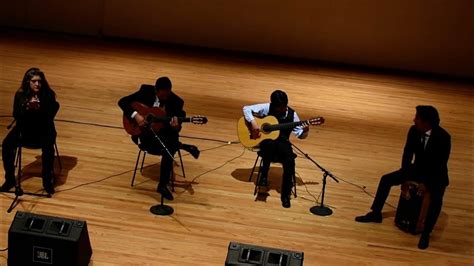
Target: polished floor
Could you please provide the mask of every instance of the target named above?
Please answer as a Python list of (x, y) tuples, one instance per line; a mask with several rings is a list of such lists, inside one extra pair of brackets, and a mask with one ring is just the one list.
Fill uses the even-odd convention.
[[(473, 229), (474, 224), (473, 167), (473, 84), (458, 80), (333, 67), (308, 63), (285, 62), (275, 59), (165, 46), (150, 43), (28, 32), (7, 31), (0, 39), (0, 138), (6, 136), (11, 113), (13, 97), (25, 71), (32, 66), (40, 67), (56, 92), (61, 108), (56, 118), (59, 151), (63, 166), (58, 178), (57, 192), (51, 199), (24, 195), (12, 213), (6, 212), (15, 195), (0, 193), (0, 249), (7, 247), (8, 231), (16, 211), (21, 211), (87, 221), (93, 253), (90, 265), (224, 265), (230, 241), (267, 247), (304, 252), (304, 265), (383, 265), (406, 264), (437, 265), (470, 265), (474, 264)], [(435, 105), (441, 114), (441, 125), (452, 134), (452, 148), (449, 166), (451, 183), (447, 190), (442, 212), (427, 250), (417, 250), (418, 237), (399, 230), (393, 223), (400, 189), (393, 189), (385, 207), (382, 224), (358, 224), (353, 219), (369, 210), (380, 176), (399, 167), (406, 135), (418, 104)], [(156, 189), (160, 158), (147, 155), (143, 171), (137, 175), (134, 187), (129, 187), (138, 150), (122, 127), (122, 114), (117, 105), (118, 98), (133, 92), (143, 83), (152, 84), (158, 76), (169, 76), (173, 82), (173, 90), (184, 99), (187, 115), (204, 115), (210, 120), (206, 125), (186, 124), (182, 131), (182, 142), (196, 145), (202, 150), (198, 160), (183, 152), (186, 179), (177, 166), (175, 200), (165, 203), (175, 209), (171, 216), (155, 216), (148, 209), (161, 201)], [(250, 182), (249, 175), (257, 154), (243, 147), (237, 140), (237, 121), (242, 115), (242, 105), (268, 101), (270, 93), (276, 88), (288, 92), (290, 104), (303, 120), (322, 115), (326, 120), (324, 125), (312, 127), (306, 140), (292, 140), (299, 150), (297, 160), (297, 198), (292, 198), (290, 210), (282, 208), (280, 200), (281, 165), (273, 164), (270, 173), (270, 190), (267, 196), (253, 197), (255, 174)], [(31, 192), (42, 192), (39, 150), (26, 150), (23, 157), (24, 189)], [(324, 202), (334, 213), (329, 216), (314, 215), (308, 210), (322, 202), (323, 174), (318, 165), (331, 172), (340, 182), (327, 178)], [(6, 265), (7, 251), (0, 251), (0, 265)]]

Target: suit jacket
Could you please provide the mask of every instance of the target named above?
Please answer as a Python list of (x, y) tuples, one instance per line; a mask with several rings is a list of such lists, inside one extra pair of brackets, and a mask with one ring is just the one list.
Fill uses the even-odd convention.
[(422, 134), (414, 125), (409, 130), (402, 158), (402, 169), (407, 171), (412, 179), (425, 184), (431, 190), (449, 185), (448, 169), (447, 165), (450, 153), (451, 145), (451, 138), (448, 132), (439, 126), (433, 128), (425, 148), (423, 150), (423, 146), (421, 142)]
[[(119, 100), (118, 104), (126, 117), (131, 117), (131, 116), (135, 110), (130, 106), (134, 102), (139, 102), (151, 108), (156, 98), (156, 94), (155, 87), (152, 85), (143, 84), (138, 91), (130, 95), (124, 97)], [(164, 102), (166, 115), (171, 117), (174, 116), (181, 117), (185, 117), (186, 113), (183, 109), (184, 105), (184, 101), (178, 96), (172, 92), (171, 93), (167, 101)], [(168, 125), (164, 127), (168, 129), (172, 128)]]

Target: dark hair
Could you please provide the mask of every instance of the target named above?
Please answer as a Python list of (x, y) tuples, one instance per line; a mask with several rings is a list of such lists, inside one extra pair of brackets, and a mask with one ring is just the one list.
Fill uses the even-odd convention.
[(33, 67), (32, 67), (25, 72), (21, 85), (17, 92), (22, 94), (26, 97), (32, 96), (31, 95), (32, 91), (31, 93), (30, 80), (36, 75), (41, 77), (41, 79), (40, 83), (41, 85), (40, 94), (45, 95), (43, 94), (52, 93), (54, 96), (54, 91), (51, 89), (43, 71), (42, 72), (39, 68)]
[(428, 122), (432, 127), (436, 127), (439, 126), (440, 120), (438, 112), (436, 108), (432, 106), (426, 105), (420, 105), (416, 106), (416, 112), (419, 117), (422, 121)]
[(169, 78), (167, 77), (161, 77), (157, 79), (155, 85), (156, 90), (164, 89), (167, 90), (171, 90), (172, 88), (172, 84)]
[(271, 95), (270, 99), (273, 106), (287, 106), (288, 102), (288, 98), (285, 92), (281, 90), (275, 90)]

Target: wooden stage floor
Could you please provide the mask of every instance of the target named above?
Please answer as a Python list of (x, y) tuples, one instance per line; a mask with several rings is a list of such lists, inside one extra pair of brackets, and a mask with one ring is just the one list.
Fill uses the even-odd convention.
[[(388, 265), (401, 264), (470, 265), (474, 264), (473, 229), (474, 222), (473, 169), (473, 84), (461, 81), (422, 77), (281, 61), (207, 50), (176, 48), (149, 43), (8, 30), (0, 38), (0, 138), (6, 136), (11, 113), (13, 96), (26, 70), (32, 66), (40, 67), (56, 92), (61, 108), (56, 118), (57, 138), (63, 168), (58, 178), (57, 193), (51, 198), (40, 198), (24, 195), (13, 213), (5, 213), (13, 199), (13, 194), (0, 193), (0, 248), (7, 247), (8, 231), (17, 210), (87, 221), (93, 252), (91, 265), (224, 265), (230, 241), (304, 252), (304, 265)], [(451, 183), (446, 192), (443, 209), (427, 250), (417, 250), (418, 237), (401, 231), (393, 224), (399, 193), (399, 187), (393, 189), (385, 206), (383, 224), (358, 224), (353, 218), (368, 211), (381, 175), (399, 168), (407, 131), (419, 103), (437, 106), (441, 116), (441, 124), (452, 134), (452, 149), (449, 165)], [(160, 158), (148, 155), (143, 172), (137, 176), (136, 187), (129, 187), (138, 150), (122, 128), (122, 114), (116, 103), (121, 97), (133, 92), (143, 83), (153, 83), (158, 76), (170, 76), (174, 85), (173, 90), (185, 100), (185, 109), (189, 115), (204, 115), (210, 119), (207, 125), (184, 125), (181, 142), (198, 145), (202, 152), (197, 161), (184, 151), (185, 179), (177, 166), (175, 201), (166, 203), (175, 209), (170, 217), (154, 216), (148, 209), (160, 201), (156, 191)], [(325, 217), (312, 214), (308, 209), (321, 203), (322, 172), (300, 153), (296, 160), (298, 198), (292, 200), (290, 209), (282, 208), (279, 196), (281, 165), (273, 164), (270, 173), (271, 189), (268, 196), (256, 199), (253, 195), (255, 178), (247, 180), (257, 153), (245, 149), (237, 142), (236, 123), (242, 115), (242, 105), (268, 101), (270, 93), (277, 88), (288, 92), (290, 104), (303, 119), (319, 115), (326, 118), (324, 126), (312, 127), (306, 140), (293, 140), (294, 144), (318, 163), (339, 178), (339, 184), (328, 178), (324, 202), (334, 213)], [(24, 172), (27, 177), (22, 183), (25, 191), (42, 192), (39, 150), (25, 150), (23, 160)], [(0, 253), (0, 265), (6, 265), (7, 251)]]

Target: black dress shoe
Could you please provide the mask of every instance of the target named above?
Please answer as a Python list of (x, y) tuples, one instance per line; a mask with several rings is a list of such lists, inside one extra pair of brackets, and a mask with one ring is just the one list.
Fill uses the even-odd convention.
[(200, 153), (199, 149), (195, 146), (194, 145), (182, 144), (180, 148), (186, 151), (192, 155), (195, 159), (198, 159), (200, 154)]
[(158, 192), (165, 198), (168, 200), (173, 200), (174, 198), (172, 194), (166, 186), (158, 186), (157, 191)]
[(430, 238), (429, 234), (423, 234), (422, 232), (422, 234), (419, 241), (418, 246), (419, 249), (424, 249), (428, 248), (429, 244), (429, 236)]
[(48, 175), (45, 177), (43, 177), (43, 187), (45, 190), (49, 195), (53, 195), (55, 193), (54, 184), (54, 175)]
[(5, 181), (1, 187), (0, 188), (0, 192), (8, 192), (11, 188), (15, 187), (15, 182)]
[(53, 195), (55, 192), (54, 186), (52, 185), (46, 185), (48, 186), (44, 186), (45, 191), (50, 195)]
[(283, 197), (282, 199), (281, 197), (282, 205), (285, 208), (290, 208), (291, 206), (290, 198), (288, 197)]
[(357, 216), (355, 219), (355, 221), (363, 223), (367, 223), (371, 222), (376, 223), (381, 223), (382, 221), (382, 215), (380, 212), (376, 212), (372, 211), (373, 212), (370, 212), (365, 215), (361, 216)]

